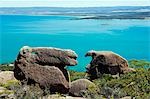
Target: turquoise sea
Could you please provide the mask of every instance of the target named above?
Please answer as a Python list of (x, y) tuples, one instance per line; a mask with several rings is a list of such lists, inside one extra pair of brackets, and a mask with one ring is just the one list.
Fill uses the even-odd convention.
[(0, 32), (0, 63), (14, 62), (19, 50), (23, 46), (31, 46), (56, 47), (60, 48), (71, 49), (75, 51), (78, 55), (78, 65), (73, 67), (68, 68), (79, 71), (84, 71), (86, 65), (90, 62), (90, 58), (84, 57), (85, 53), (90, 50), (106, 50), (113, 51), (119, 54), (129, 60), (132, 59), (141, 59), (150, 60), (150, 20), (132, 20), (128, 19), (122, 20), (117, 19), (109, 20), (96, 20), (92, 19), (86, 20), (76, 20), (76, 16), (35, 16), (15, 15), (1, 15)]

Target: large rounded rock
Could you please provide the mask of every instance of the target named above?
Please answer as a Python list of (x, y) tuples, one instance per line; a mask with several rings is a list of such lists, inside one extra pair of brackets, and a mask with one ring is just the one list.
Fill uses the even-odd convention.
[(67, 93), (69, 89), (69, 84), (62, 72), (56, 67), (54, 66), (46, 66), (44, 67), (36, 64), (35, 66), (34, 64), (28, 68), (24, 68), (24, 71), (23, 72), (25, 76), (23, 77), (26, 79), (21, 80), (17, 74), (15, 74), (15, 77), (23, 82), (23, 83), (32, 84), (38, 83), (42, 88), (50, 89), (51, 92), (54, 92)]
[(71, 50), (67, 50), (55, 48), (45, 47), (35, 47), (31, 48), (31, 47), (26, 46), (21, 49), (15, 62), (14, 74), (16, 78), (17, 79), (21, 81), (22, 83), (33, 84), (37, 83), (42, 87), (49, 89), (50, 89), (51, 92), (54, 92), (67, 93), (69, 88), (69, 76), (67, 71), (64, 67), (68, 65), (72, 65), (73, 66), (77, 64), (76, 57), (77, 59), (77, 56), (75, 52)]
[(91, 63), (87, 65), (87, 72), (89, 75), (91, 79), (95, 79), (101, 76), (101, 74), (107, 73), (105, 74), (110, 74), (114, 75), (120, 73), (118, 74), (134, 71), (134, 69), (130, 68), (128, 68), (128, 63), (126, 59), (125, 59), (121, 56), (113, 52), (109, 51), (96, 51), (92, 50), (92, 51), (87, 52), (85, 56), (91, 56), (92, 58), (91, 62), (89, 62)]
[(77, 60), (76, 62), (77, 54), (75, 52), (69, 49), (63, 49), (48, 47), (32, 47), (32, 48), (28, 46), (23, 46), (25, 47), (21, 48), (20, 52), (17, 59), (20, 59), (20, 57), (24, 57), (26, 59), (32, 60), (32, 62), (39, 64), (43, 66), (43, 65), (56, 66), (60, 67), (61, 66), (72, 66), (77, 65)]
[(89, 87), (95, 88), (96, 90), (96, 85), (90, 81), (86, 79), (79, 79), (77, 80), (76, 80), (72, 82), (71, 83), (69, 93), (70, 95), (79, 97), (82, 96), (83, 92), (87, 90), (88, 90)]

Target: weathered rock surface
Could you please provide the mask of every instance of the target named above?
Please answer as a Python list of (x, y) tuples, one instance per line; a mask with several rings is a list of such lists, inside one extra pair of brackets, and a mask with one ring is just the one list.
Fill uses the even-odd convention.
[(87, 52), (85, 56), (91, 56), (92, 58), (91, 63), (90, 61), (90, 65), (89, 63), (87, 67), (87, 72), (89, 75), (91, 79), (95, 79), (101, 76), (101, 74), (107, 73), (105, 74), (110, 74), (114, 75), (119, 73), (119, 74), (128, 72), (135, 71), (134, 69), (128, 67), (128, 63), (126, 59), (125, 59), (119, 55), (113, 52), (109, 51), (96, 51), (92, 50), (88, 52)]
[(33, 48), (25, 46), (21, 49), (15, 62), (15, 65), (14, 74), (16, 78), (17, 79), (23, 82), (27, 81), (25, 82), (28, 84), (33, 84), (37, 83), (42, 87), (49, 88), (51, 92), (57, 92), (64, 93), (68, 92), (69, 88), (69, 84), (68, 79), (69, 81), (69, 76), (66, 69), (64, 67), (68, 65), (71, 66), (73, 66), (77, 64), (76, 57), (77, 59), (77, 56), (75, 52), (71, 50), (67, 50), (55, 48), (41, 47), (37, 47)]
[(90, 81), (86, 79), (80, 79), (76, 80), (72, 82), (71, 83), (69, 93), (70, 95), (80, 97), (82, 96), (82, 92), (86, 91), (86, 89), (87, 91), (89, 87), (95, 87), (96, 89), (96, 85)]
[(26, 59), (31, 60), (31, 61), (40, 65), (58, 66), (59, 67), (64, 66), (65, 68), (66, 64), (68, 66), (72, 66), (77, 65), (77, 60), (76, 62), (77, 55), (74, 51), (67, 49), (63, 49), (48, 47), (33, 47), (33, 48), (26, 46), (24, 46), (21, 50), (19, 54), (17, 59), (20, 59), (20, 57), (24, 57)]
[(14, 76), (14, 72), (12, 71), (1, 71), (0, 74), (0, 83), (3, 84), (4, 84), (11, 80), (16, 80), (16, 78)]

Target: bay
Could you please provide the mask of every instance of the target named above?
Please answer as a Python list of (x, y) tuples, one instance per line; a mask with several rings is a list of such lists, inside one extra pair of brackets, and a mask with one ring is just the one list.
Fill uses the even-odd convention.
[(79, 62), (77, 66), (69, 67), (69, 69), (79, 71), (85, 71), (85, 66), (90, 62), (91, 58), (85, 58), (84, 56), (88, 50), (93, 50), (112, 51), (119, 54), (128, 60), (133, 59), (141, 59), (150, 60), (150, 20), (126, 19), (118, 20), (120, 19), (106, 20), (96, 20), (92, 19), (76, 20), (76, 16), (63, 16), (59, 15), (55, 16), (50, 15), (48, 16), (37, 16), (17, 15), (0, 15), (1, 20), (0, 27), (0, 63), (13, 62), (16, 58), (19, 51), (22, 46), (29, 46), (34, 47), (38, 46), (45, 47), (56, 47), (60, 48), (71, 49), (75, 51), (78, 55), (77, 61)]

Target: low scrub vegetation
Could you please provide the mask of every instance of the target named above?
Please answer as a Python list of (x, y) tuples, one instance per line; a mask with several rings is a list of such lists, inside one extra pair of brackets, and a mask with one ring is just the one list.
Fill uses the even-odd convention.
[[(150, 99), (150, 62), (142, 60), (130, 60), (129, 63), (130, 67), (135, 68), (136, 70), (136, 72), (121, 74), (120, 77), (117, 77), (115, 78), (108, 74), (105, 74), (100, 78), (92, 81), (97, 85), (98, 89), (99, 90), (93, 90), (93, 88), (89, 87), (88, 90), (81, 94), (85, 97), (89, 99), (99, 99), (103, 98), (114, 99), (118, 99), (127, 96), (129, 96), (136, 99)], [(34, 99), (37, 99), (40, 95), (40, 98), (43, 94), (43, 90), (42, 92), (38, 87), (34, 88), (30, 88), (25, 91), (24, 92), (24, 88), (19, 83), (14, 81), (11, 81), (6, 84), (0, 84), (0, 86), (7, 88), (9, 90), (13, 90), (13, 92), (18, 98), (19, 97), (30, 97), (34, 96)], [(72, 81), (82, 78), (85, 78), (86, 73), (84, 72), (69, 71), (71, 80)], [(0, 66), (1, 71), (2, 70), (11, 70), (14, 68), (12, 67), (11, 68), (3, 65), (3, 67)], [(6, 91), (4, 92), (8, 93), (12, 93), (12, 92)]]
[(85, 78), (86, 73), (84, 72), (80, 72), (72, 71), (73, 70), (69, 71), (70, 75), (70, 80), (73, 81), (81, 78)]
[(5, 66), (0, 66), (0, 70), (3, 71), (13, 71), (14, 66), (13, 68), (13, 66), (9, 66), (3, 65)]
[[(140, 68), (136, 69), (136, 72), (134, 72), (120, 75), (120, 77), (119, 78), (115, 78), (108, 74), (105, 74), (100, 78), (92, 81), (97, 85), (97, 87), (100, 89), (96, 91), (91, 88), (89, 88), (89, 90), (85, 92), (84, 91), (83, 97), (86, 97), (90, 99), (99, 99), (99, 97), (104, 98), (110, 98), (114, 99), (118, 98), (118, 99), (122, 97), (128, 96), (135, 97), (137, 99), (150, 99), (150, 69), (147, 69)], [(74, 75), (75, 77), (75, 74), (79, 74), (77, 76), (78, 78), (82, 78), (83, 76), (82, 72), (80, 77), (79, 75), (80, 75), (79, 73), (75, 73)]]
[[(130, 60), (129, 62), (129, 66), (136, 69), (136, 72), (129, 73), (125, 74), (121, 74), (120, 77), (117, 77), (115, 78), (108, 74), (105, 74), (100, 78), (92, 81), (98, 86), (99, 90), (95, 91), (90, 88), (89, 89), (88, 91), (84, 92), (83, 96), (88, 98), (95, 99), (99, 99), (99, 97), (104, 98), (110, 98), (114, 99), (123, 97), (128, 96), (135, 97), (137, 99), (150, 99), (150, 62), (142, 60)], [(77, 80), (73, 78), (84, 78), (84, 76), (82, 72), (71, 72), (71, 76), (72, 80)]]
[(130, 67), (135, 68), (142, 68), (149, 69), (150, 67), (150, 62), (145, 60), (140, 60), (132, 59), (134, 60), (129, 60), (129, 63)]

